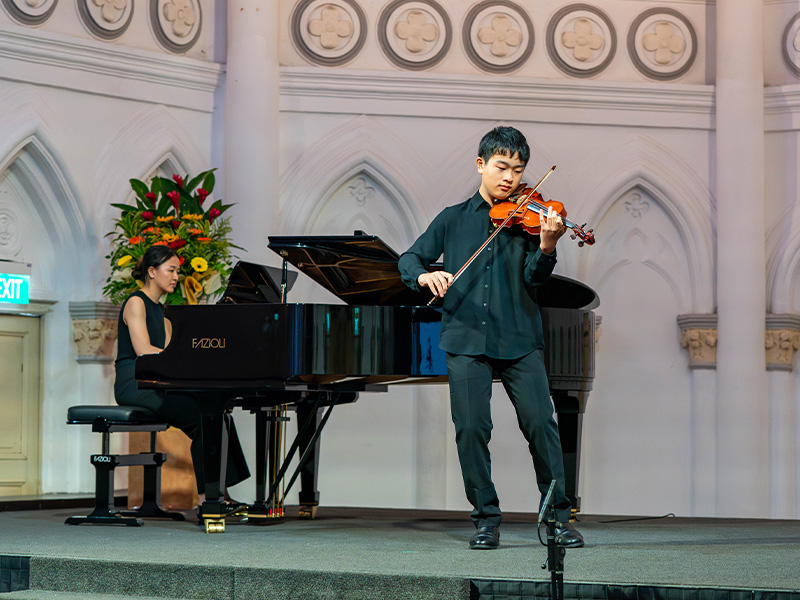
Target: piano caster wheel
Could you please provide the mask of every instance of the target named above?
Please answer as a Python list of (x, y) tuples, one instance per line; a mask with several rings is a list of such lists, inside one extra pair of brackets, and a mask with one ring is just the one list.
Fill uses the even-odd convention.
[(298, 517), (302, 519), (310, 519), (312, 520), (316, 518), (317, 506), (300, 506), (299, 509)]
[(216, 533), (224, 533), (225, 529), (225, 519), (205, 519), (205, 532), (209, 534)]

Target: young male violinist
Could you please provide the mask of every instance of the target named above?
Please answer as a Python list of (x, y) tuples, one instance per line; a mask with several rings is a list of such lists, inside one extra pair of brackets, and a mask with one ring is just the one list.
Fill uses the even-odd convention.
[[(564, 547), (582, 547), (583, 536), (569, 524), (571, 505), (565, 494), (565, 482), (559, 433), (554, 419), (543, 355), (543, 333), (539, 308), (530, 292), (549, 278), (556, 262), (556, 243), (566, 230), (560, 216), (550, 208), (547, 215), (540, 217), (541, 227), (538, 237), (525, 232), (518, 226), (503, 229), (454, 283), (454, 275), (487, 239), (495, 227), (489, 217), (490, 208), (517, 190), (531, 152), (523, 133), (511, 127), (496, 127), (481, 139), (476, 162), (482, 183), (471, 199), (444, 209), (398, 261), (403, 281), (412, 289), (426, 288), (444, 300), (440, 347), (445, 351), (449, 378), (452, 417), (456, 431), (456, 441), (466, 495), (473, 508), (471, 515), (477, 530), (468, 544), (473, 549), (497, 549), (502, 510), (491, 477), (489, 443), (492, 427), (490, 403), (493, 372), (498, 375), (515, 408), (520, 428), (528, 443), (542, 500), (555, 478), (555, 505), (558, 517), (557, 542)], [(443, 255), (444, 271), (429, 272), (426, 267)]]

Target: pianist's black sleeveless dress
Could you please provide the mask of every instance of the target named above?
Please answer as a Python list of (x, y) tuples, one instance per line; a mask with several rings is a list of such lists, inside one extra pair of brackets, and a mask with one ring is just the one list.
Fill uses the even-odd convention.
[[(116, 402), (120, 405), (141, 407), (147, 409), (171, 425), (180, 429), (192, 440), (191, 451), (199, 494), (204, 492), (203, 455), (199, 424), (201, 417), (196, 404), (189, 396), (170, 392), (138, 389), (135, 377), (135, 363), (136, 355), (130, 336), (129, 330), (122, 317), (127, 299), (121, 307), (118, 320), (118, 350), (115, 365), (116, 375), (114, 389)], [(249, 472), (232, 419), (229, 424), (228, 438), (229, 442), (226, 476), (226, 484), (231, 487), (249, 477)], [(165, 348), (166, 337), (164, 305), (153, 302), (143, 291), (136, 291), (131, 296), (138, 296), (144, 301), (146, 312), (146, 324), (151, 344), (159, 348)]]

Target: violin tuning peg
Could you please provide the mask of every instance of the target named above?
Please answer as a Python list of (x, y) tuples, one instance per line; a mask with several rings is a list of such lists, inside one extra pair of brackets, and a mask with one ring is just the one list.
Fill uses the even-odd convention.
[(584, 245), (584, 241), (580, 241), (579, 243), (578, 241), (578, 246), (581, 247), (585, 246)]
[(570, 239), (575, 240), (577, 236), (573, 233), (574, 234), (570, 234)]
[(581, 228), (585, 228), (586, 227), (586, 223), (585, 223), (581, 225)]

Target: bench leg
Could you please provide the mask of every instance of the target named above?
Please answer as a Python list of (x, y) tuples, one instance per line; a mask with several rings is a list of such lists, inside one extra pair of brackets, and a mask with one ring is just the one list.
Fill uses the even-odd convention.
[(161, 505), (161, 466), (166, 460), (166, 453), (153, 453), (149, 455), (140, 455), (143, 459), (152, 457), (152, 463), (144, 463), (143, 484), (143, 497), (142, 504), (131, 511), (121, 511), (123, 515), (128, 516), (154, 518), (167, 518), (180, 521), (185, 520), (185, 515), (179, 512), (166, 511)]
[(142, 526), (142, 521), (136, 517), (123, 515), (114, 508), (114, 476), (115, 468), (119, 464), (117, 456), (107, 454), (91, 455), (91, 461), (96, 473), (95, 496), (95, 505), (93, 511), (88, 516), (73, 516), (66, 519), (65, 524), (78, 525), (86, 523), (113, 524), (124, 524), (128, 526)]

